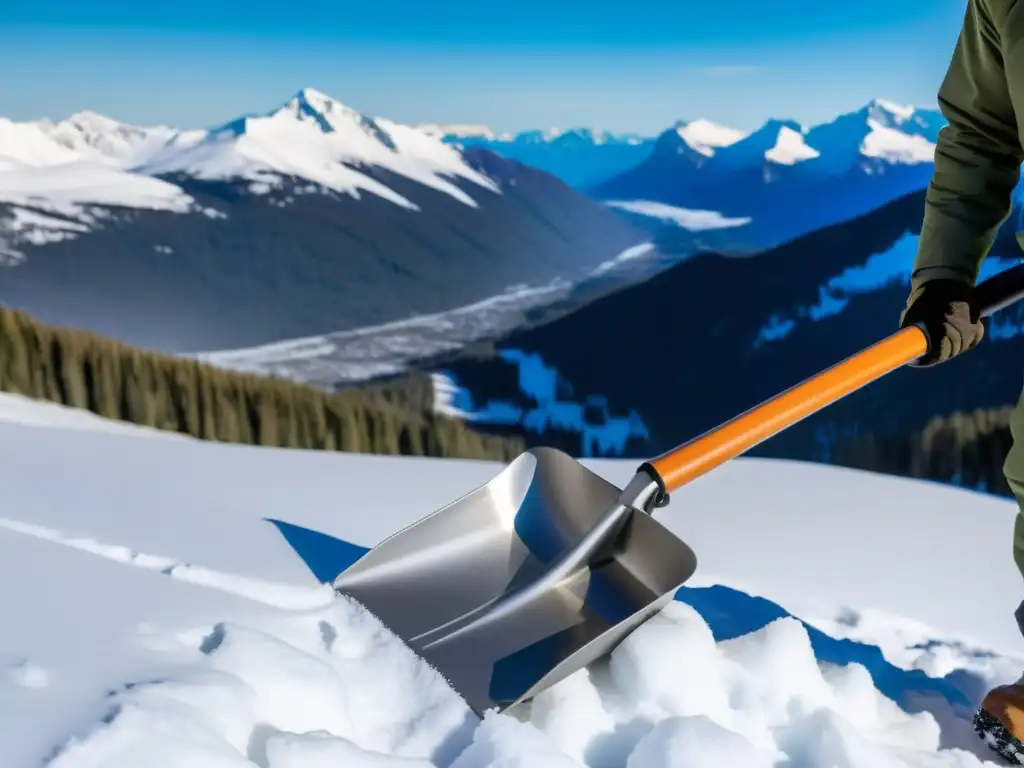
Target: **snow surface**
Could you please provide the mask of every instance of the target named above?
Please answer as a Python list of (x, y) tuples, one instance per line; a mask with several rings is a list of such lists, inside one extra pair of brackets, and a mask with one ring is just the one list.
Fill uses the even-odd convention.
[(642, 243), (626, 249), (611, 259), (603, 262), (594, 269), (593, 274), (598, 275), (607, 273), (621, 266), (625, 263), (647, 256), (655, 252), (657, 246), (653, 243)]
[(780, 130), (775, 145), (764, 153), (765, 158), (772, 162), (784, 165), (791, 165), (818, 157), (821, 153), (806, 144), (804, 134), (784, 125)]
[[(269, 517), (366, 547), (496, 474), (497, 464), (249, 448), (111, 432), (61, 428), (52, 407), (0, 394), (0, 466), (5, 467), (0, 518), (0, 575), (18, 588), (0, 591), (5, 628), (0, 637), (0, 752), (4, 768), (23, 768), (53, 754), (55, 768), (202, 766), (454, 768), (745, 766), (876, 768), (995, 765), (965, 721), (986, 686), (1017, 676), (1024, 659), (986, 649), (1016, 651), (1021, 642), (1012, 626), (1020, 579), (1006, 550), (1016, 507), (1006, 501), (930, 484), (846, 470), (767, 460), (736, 460), (679, 492), (660, 516), (695, 547), (702, 562), (699, 577), (666, 610), (636, 631), (606, 660), (561, 682), (520, 712), (477, 719), (445, 684), (368, 614), (318, 583)], [(633, 462), (593, 461), (588, 465), (619, 484), (633, 474)], [(794, 618), (743, 585), (749, 581), (790, 609), (814, 616), (818, 626)]]
[(174, 129), (166, 126), (137, 126), (125, 124), (89, 110), (73, 114), (65, 120), (55, 123), (45, 120), (36, 123), (40, 131), (60, 146), (74, 152), (78, 158), (108, 163), (117, 167), (129, 169), (139, 164), (159, 149), (178, 132)]
[(917, 135), (908, 135), (899, 130), (889, 128), (874, 120), (868, 120), (870, 131), (864, 138), (861, 145), (861, 151), (866, 157), (877, 158), (896, 164), (916, 164), (933, 162), (936, 145), (925, 138)]
[(37, 400), (9, 393), (1, 393), (0, 398), (0, 424), (14, 424), (82, 430), (97, 432), (125, 433), (140, 436), (159, 437), (163, 439), (190, 439), (186, 437), (129, 423), (106, 419), (85, 410), (68, 408), (55, 403)]
[(28, 209), (12, 208), (6, 218), (0, 219), (0, 232), (12, 235), (16, 239), (36, 245), (70, 239), (81, 233), (89, 231), (89, 226), (63, 218), (59, 218)]
[(678, 124), (675, 130), (682, 140), (695, 151), (705, 156), (712, 157), (717, 149), (731, 145), (741, 140), (747, 134), (704, 119), (700, 119)]
[(631, 213), (672, 222), (690, 231), (699, 231), (728, 228), (746, 225), (752, 220), (748, 217), (726, 217), (715, 211), (685, 209), (654, 201), (642, 200), (608, 200), (605, 204)]
[(183, 214), (195, 212), (214, 217), (224, 215), (218, 211), (201, 206), (178, 186), (156, 178), (121, 170), (104, 163), (83, 160), (57, 164), (0, 168), (0, 202), (9, 204), (7, 211), (0, 211), (0, 261), (5, 257), (14, 264), (25, 257), (19, 245), (38, 245), (76, 238), (91, 231), (112, 215), (111, 208), (143, 209)]
[(0, 160), (6, 161), (0, 168), (8, 167), (49, 165), (70, 162), (80, 159), (77, 153), (53, 141), (40, 127), (39, 123), (16, 123), (6, 118), (0, 117)]
[(84, 161), (12, 170), (0, 173), (0, 201), (80, 216), (82, 205), (118, 206), (185, 213), (191, 210), (196, 202), (176, 185), (143, 175), (121, 171), (102, 164)]
[(93, 230), (103, 219), (110, 217), (110, 208), (158, 210), (181, 214), (197, 212), (216, 216), (216, 212), (202, 208), (177, 185), (131, 171), (134, 166), (165, 145), (176, 133), (172, 128), (130, 126), (86, 110), (57, 123), (47, 120), (17, 123), (0, 117), (0, 202), (9, 204), (6, 216), (0, 214), (0, 256), (14, 263), (25, 257), (18, 245), (40, 245), (78, 237)]

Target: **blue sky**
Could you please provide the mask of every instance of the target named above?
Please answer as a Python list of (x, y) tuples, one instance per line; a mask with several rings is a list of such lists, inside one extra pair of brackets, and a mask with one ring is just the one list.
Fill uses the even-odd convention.
[(0, 114), (17, 120), (63, 116), (86, 107), (126, 121), (200, 128), (244, 113), (270, 110), (303, 86), (315, 87), (366, 113), (408, 122), (477, 122), (499, 130), (580, 125), (654, 133), (676, 120), (704, 117), (747, 131), (771, 116), (811, 122), (827, 120), (876, 96), (931, 107), (956, 39), (966, 0), (887, 0), (766, 2), (762, 0), (587, 0), (519, 0), (513, 4), (455, 0), (175, 0), (169, 3), (110, 0), (4, 0), (0, 5)]

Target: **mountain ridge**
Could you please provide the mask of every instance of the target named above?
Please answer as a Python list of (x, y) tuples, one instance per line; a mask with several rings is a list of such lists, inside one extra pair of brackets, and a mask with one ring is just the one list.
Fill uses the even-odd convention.
[[(307, 88), (266, 113), (238, 117), (206, 131), (182, 131), (147, 141), (145, 132), (115, 131), (136, 141), (131, 147), (84, 141), (77, 151), (61, 145), (41, 129), (0, 127), (0, 135), (35, 135), (32, 158), (23, 152), (17, 166), (0, 173), (0, 302), (29, 310), (45, 322), (88, 328), (146, 347), (182, 352), (250, 346), (399, 320), (411, 315), (445, 311), (502, 293), (510, 286), (586, 278), (596, 267), (649, 240), (647, 234), (550, 175), (480, 149), (460, 151), (412, 127), (365, 116), (322, 93)], [(10, 144), (0, 142), (0, 160)]]

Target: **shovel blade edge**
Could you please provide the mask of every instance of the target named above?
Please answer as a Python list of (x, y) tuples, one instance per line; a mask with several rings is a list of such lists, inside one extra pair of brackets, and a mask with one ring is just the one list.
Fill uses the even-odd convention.
[[(532, 697), (613, 650), (625, 637), (669, 602), (696, 569), (696, 556), (688, 545), (648, 514), (634, 510), (611, 552), (606, 551), (599, 562), (587, 562), (557, 584), (534, 592), (518, 609), (465, 631), (438, 638), (437, 629), (537, 581), (558, 556), (580, 541), (608, 509), (620, 502), (621, 490), (567, 454), (549, 447), (526, 450), (492, 480), (379, 543), (334, 580), (335, 590), (359, 603), (437, 670), (478, 715), (492, 708), (502, 711)], [(432, 632), (430, 643), (416, 640)]]

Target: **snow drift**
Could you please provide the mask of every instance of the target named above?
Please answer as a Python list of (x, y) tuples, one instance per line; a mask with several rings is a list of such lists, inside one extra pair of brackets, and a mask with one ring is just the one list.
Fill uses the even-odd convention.
[[(544, 693), (522, 712), (476, 719), (440, 678), (356, 605), (333, 597), (290, 546), (314, 536), (333, 541), (335, 566), (398, 527), (495, 474), (493, 464), (315, 453), (216, 445), (140, 431), (12, 396), (0, 396), (0, 466), (4, 467), (0, 562), (8, 588), (0, 594), (6, 630), (0, 643), (0, 752), (5, 766), (27, 766), (49, 755), (55, 768), (103, 766), (417, 767), (654, 766), (980, 766), (989, 758), (965, 720), (986, 686), (1018, 672), (1022, 659), (985, 650), (1015, 645), (1005, 630), (1017, 585), (1001, 553), (1013, 509), (1002, 501), (934, 486), (818, 467), (739, 459), (678, 495), (670, 515), (711, 569), (757, 576), (765, 592), (803, 587), (793, 605), (847, 598), (945, 620), (945, 629), (971, 629), (984, 645), (951, 640), (949, 634), (879, 611), (833, 610), (812, 624), (706, 574), (658, 617), (643, 626), (607, 659)], [(915, 494), (931, 495), (932, 546), (961, 553), (965, 570), (938, 579), (928, 552), (911, 548), (897, 565), (876, 548), (852, 570), (850, 550), (904, 538), (898, 520)], [(629, 463), (593, 462), (592, 466), (618, 482), (633, 471)], [(973, 541), (949, 523), (955, 514), (974, 520)], [(741, 514), (758, 545), (735, 541)], [(904, 587), (886, 593), (873, 588), (901, 576)], [(847, 520), (828, 546), (825, 530)], [(818, 530), (804, 528), (813, 507)]]

